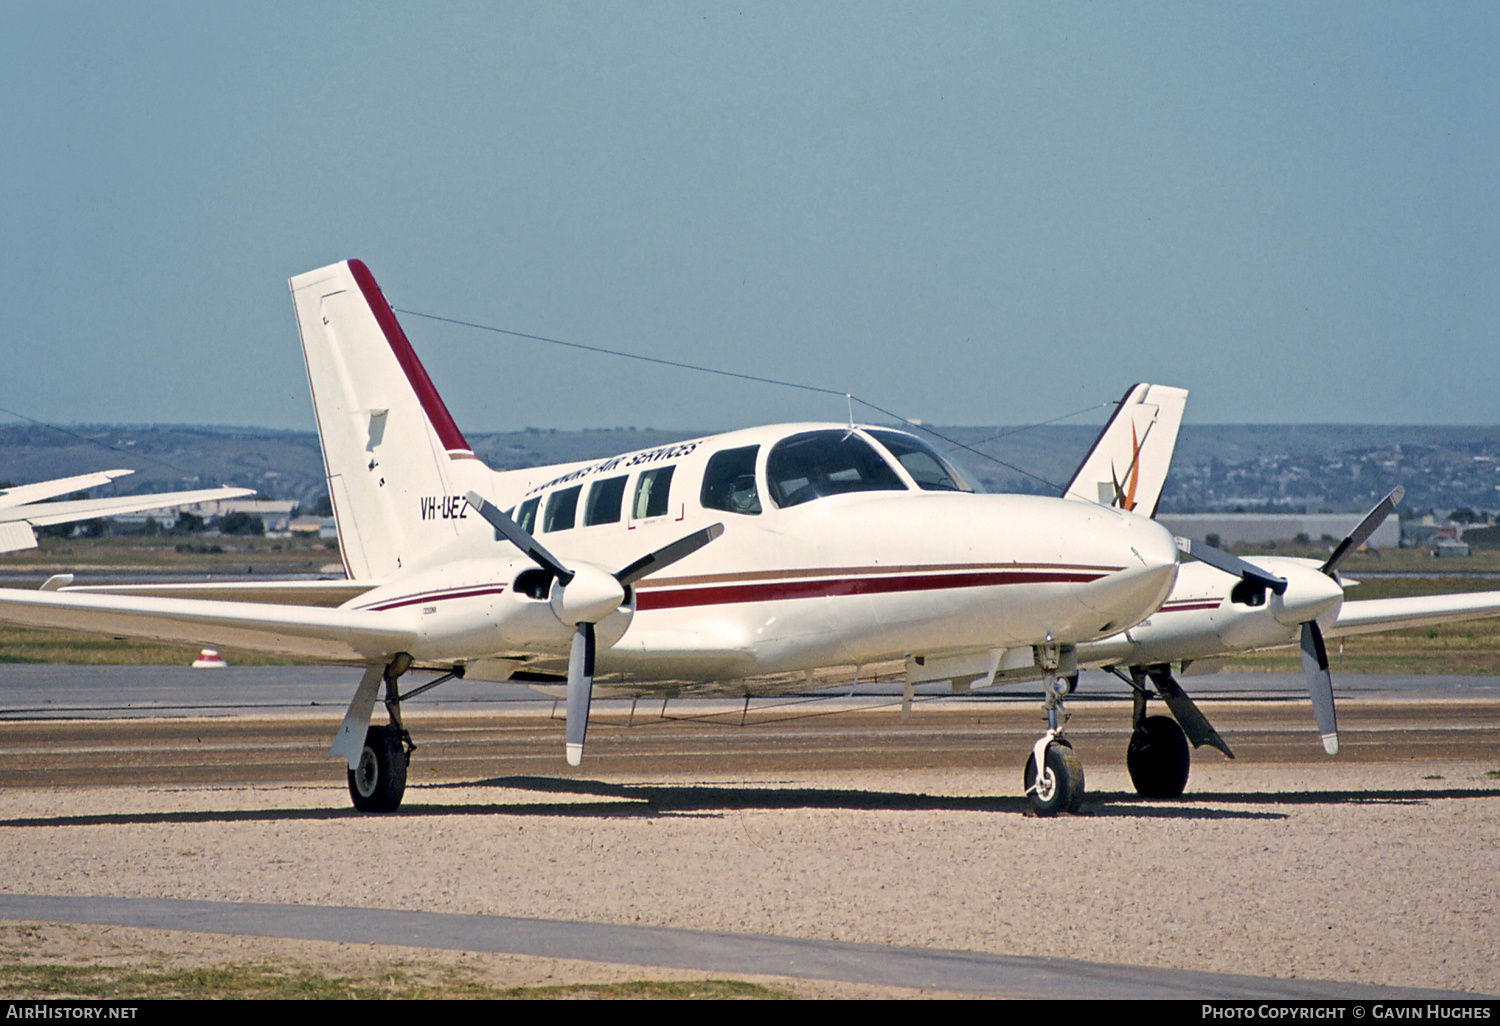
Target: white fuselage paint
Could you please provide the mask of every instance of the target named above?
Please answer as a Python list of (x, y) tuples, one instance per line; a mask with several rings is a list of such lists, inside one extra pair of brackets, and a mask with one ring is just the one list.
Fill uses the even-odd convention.
[[(906, 488), (833, 495), (780, 509), (769, 499), (765, 473), (766, 454), (781, 437), (832, 425), (787, 425), (742, 431), (592, 462), (494, 474), (492, 501), (506, 509), (566, 488), (629, 473), (620, 521), (544, 532), (540, 516), (533, 533), (566, 566), (588, 565), (609, 572), (713, 523), (724, 524), (724, 536), (634, 587), (623, 606), (598, 623), (598, 671), (644, 680), (715, 680), (878, 660), (1056, 643), (1076, 644), (1105, 638), (1150, 616), (1170, 591), (1178, 569), (1171, 534), (1147, 518), (1082, 501), (921, 490), (895, 459), (888, 460)], [(565, 661), (573, 629), (558, 618), (547, 600), (519, 593), (515, 579), (535, 566), (472, 512), (458, 522), (460, 537), (429, 560), (347, 603), (346, 607), (407, 616), (419, 638), (411, 653), (421, 665), (525, 658), (527, 652)], [(759, 444), (756, 470), (761, 506), (758, 515), (706, 509), (698, 501), (705, 465), (714, 452)], [(632, 500), (639, 473), (673, 464), (669, 507), (663, 516), (632, 518)]]

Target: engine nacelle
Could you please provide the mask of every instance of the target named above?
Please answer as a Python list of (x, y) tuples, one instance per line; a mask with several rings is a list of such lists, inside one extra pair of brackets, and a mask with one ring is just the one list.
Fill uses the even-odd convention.
[[(519, 653), (552, 653), (567, 656), (575, 629), (574, 623), (564, 623), (549, 600), (558, 589), (550, 580), (535, 581), (538, 570), (533, 562), (523, 559), (465, 561), (415, 573), (373, 590), (348, 603), (346, 607), (375, 611), (404, 611), (412, 616), (419, 639), (410, 654), (421, 663), (444, 663), (503, 657)], [(604, 614), (596, 623), (596, 639), (600, 650), (615, 644), (629, 627), (635, 606), (633, 592), (622, 589), (610, 578), (620, 596), (609, 613), (588, 602), (584, 612)]]

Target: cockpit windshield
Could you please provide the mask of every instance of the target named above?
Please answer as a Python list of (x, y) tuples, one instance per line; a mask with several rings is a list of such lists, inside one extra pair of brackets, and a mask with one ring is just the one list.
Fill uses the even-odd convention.
[(778, 507), (785, 508), (823, 497), (850, 492), (878, 490), (905, 490), (905, 486), (895, 472), (869, 444), (852, 431), (835, 429), (806, 432), (783, 439), (772, 448), (766, 462), (767, 484), (772, 498)]
[(961, 471), (921, 440), (906, 433), (881, 429), (868, 429), (868, 433), (879, 441), (897, 460), (923, 490), (974, 492), (975, 488)]

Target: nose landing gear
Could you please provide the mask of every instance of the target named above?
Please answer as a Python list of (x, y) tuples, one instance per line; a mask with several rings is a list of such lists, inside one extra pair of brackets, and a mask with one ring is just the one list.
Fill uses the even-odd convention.
[(1062, 732), (1068, 717), (1063, 705), (1064, 698), (1070, 693), (1077, 674), (1076, 657), (1073, 647), (1049, 643), (1036, 647), (1036, 657), (1043, 670), (1044, 688), (1044, 707), (1049, 729), (1037, 742), (1023, 772), (1025, 792), (1035, 815), (1048, 817), (1064, 812), (1078, 812), (1084, 793), (1085, 779), (1081, 762)]

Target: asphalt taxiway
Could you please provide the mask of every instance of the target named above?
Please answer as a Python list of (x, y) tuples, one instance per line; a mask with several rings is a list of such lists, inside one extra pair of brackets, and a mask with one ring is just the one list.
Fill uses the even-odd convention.
[[(827, 903), (828, 913), (872, 902), (874, 879), (912, 890), (893, 909), (917, 905), (923, 888), (988, 846), (1023, 885), (1032, 874), (1006, 823), (1025, 823), (1019, 769), (1039, 730), (1037, 694), (1021, 689), (985, 695), (923, 694), (908, 717), (886, 685), (763, 700), (703, 699), (598, 702), (585, 767), (570, 771), (562, 760), (562, 721), (551, 700), (521, 686), (448, 684), (407, 707), (417, 744), (406, 805), (395, 818), (360, 817), (345, 806), (342, 767), (324, 756), (353, 684), (349, 670), (0, 667), (0, 800), (13, 793), (0, 824), (0, 849), (12, 871), (0, 897), (0, 917), (405, 945), (883, 984), (947, 992), (1011, 996), (1394, 999), (1493, 989), (1457, 971), (1351, 979), (1335, 959), (1304, 969), (1295, 949), (1264, 976), (1172, 966), (1241, 964), (1205, 956), (1160, 955), (1154, 967), (1090, 958), (994, 953), (1037, 930), (1018, 925), (1011, 935), (933, 925), (970, 900), (936, 894), (919, 930), (868, 923), (885, 944), (834, 939), (816, 916), (790, 932), (662, 926), (718, 922), (732, 887), (779, 888), (835, 857), (826, 874), (771, 904), (784, 911)], [(1094, 785), (1077, 826), (1104, 846), (1058, 855), (1091, 863), (1068, 873), (1091, 892), (1076, 907), (1111, 923), (1150, 919), (1109, 894), (1100, 858), (1124, 881), (1174, 874), (1173, 887), (1208, 910), (1224, 899), (1222, 875), (1248, 872), (1248, 851), (1278, 851), (1290, 829), (1306, 830), (1308, 849), (1277, 854), (1289, 866), (1326, 859), (1350, 877), (1339, 885), (1351, 903), (1382, 895), (1368, 910), (1349, 912), (1355, 961), (1404, 894), (1430, 862), (1420, 845), (1441, 845), (1462, 865), (1490, 850), (1500, 783), (1479, 772), (1456, 778), (1453, 765), (1500, 767), (1500, 687), (1493, 678), (1338, 678), (1342, 751), (1336, 762), (1323, 755), (1299, 678), (1226, 674), (1188, 684), (1238, 758), (1199, 749), (1184, 804), (1142, 803), (1121, 780), (1130, 709), (1123, 684), (1092, 674), (1070, 705), (1070, 733)], [(526, 842), (498, 859), (500, 893), (468, 904), (518, 909), (515, 915), (473, 910), (397, 876), (375, 908), (350, 899), (369, 890), (318, 881), (341, 856), (309, 854), (325, 842), (371, 850), (408, 843), (413, 829), (430, 844), (415, 857), (461, 877), (480, 871), (467, 863), (508, 831)], [(665, 859), (683, 891), (703, 887), (704, 857), (724, 876), (691, 907), (639, 925), (569, 915), (568, 888), (640, 888)], [(1483, 936), (1494, 894), (1482, 877), (1443, 914), (1477, 916), (1478, 926), (1427, 926), (1436, 964)], [(555, 857), (583, 838), (617, 852), (582, 883)], [(1287, 886), (1271, 864), (1238, 883), (1251, 903)], [(869, 878), (861, 861), (872, 848), (927, 868), (907, 878), (899, 862)], [(1297, 902), (1260, 913), (1296, 949)], [(1140, 963), (1145, 947), (1082, 940), (1077, 949)], [(915, 781), (980, 780), (950, 792), (889, 786), (905, 772)], [(1137, 828), (1188, 848), (1161, 864)], [(1393, 831), (1446, 809), (1429, 841)], [(902, 944), (906, 935), (979, 939), (972, 946)], [(1071, 895), (1036, 898), (1068, 922)], [(517, 881), (565, 897), (519, 899)], [(1320, 923), (1304, 945), (1315, 952), (1335, 927)], [(1309, 909), (1330, 901), (1328, 881), (1310, 891)], [(260, 851), (276, 839), (291, 843), (291, 854)], [(235, 897), (286, 890), (280, 902)], [(1069, 828), (1059, 821), (1044, 836), (1066, 841)], [(1238, 914), (1233, 903), (1211, 914), (1210, 922)], [(1455, 880), (1453, 870), (1433, 864), (1434, 879)], [(1399, 857), (1387, 864), (1372, 831)], [(474, 837), (442, 848), (447, 832)], [(976, 885), (945, 883), (955, 897)], [(894, 846), (910, 832), (912, 854)]]

